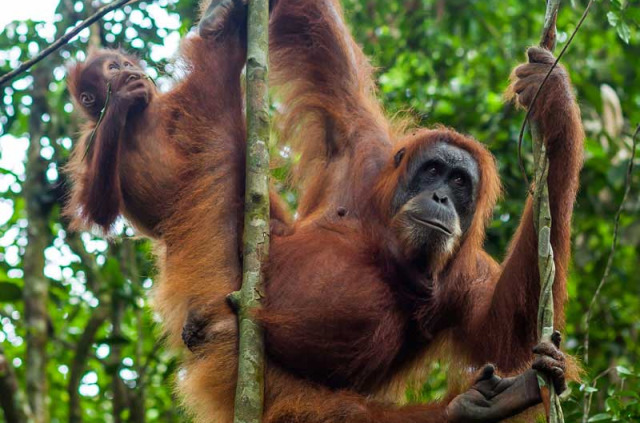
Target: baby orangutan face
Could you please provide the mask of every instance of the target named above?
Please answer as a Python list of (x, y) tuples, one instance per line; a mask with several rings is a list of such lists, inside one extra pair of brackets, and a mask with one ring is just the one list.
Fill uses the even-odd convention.
[(116, 103), (120, 108), (124, 107), (127, 111), (132, 112), (143, 110), (147, 106), (155, 92), (155, 86), (148, 78), (137, 60), (115, 50), (101, 50), (91, 55), (86, 62), (76, 65), (70, 72), (70, 78), (73, 82), (70, 86), (73, 96), (84, 111), (95, 122), (99, 117), (107, 101)]

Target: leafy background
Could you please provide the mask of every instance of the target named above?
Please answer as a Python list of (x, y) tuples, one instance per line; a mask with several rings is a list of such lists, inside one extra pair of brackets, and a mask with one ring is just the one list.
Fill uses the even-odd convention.
[[(59, 210), (68, 186), (62, 170), (78, 131), (79, 123), (65, 86), (65, 62), (83, 57), (88, 44), (126, 48), (144, 59), (161, 89), (171, 85), (174, 70), (166, 52), (193, 27), (197, 9), (196, 0), (137, 2), (111, 14), (1, 91), (0, 112), (0, 388), (1, 420), (13, 423), (6, 393), (15, 393), (16, 417), (31, 409), (31, 422), (179, 422), (186, 421), (170, 388), (171, 379), (180, 376), (176, 358), (163, 350), (147, 300), (155, 272), (147, 243), (135, 238), (124, 222), (119, 223), (118, 236), (108, 241), (89, 233), (71, 233)], [(630, 193), (621, 216), (619, 238), (609, 277), (595, 297), (611, 248), (614, 218), (623, 193), (626, 167), (631, 154), (631, 134), (640, 119), (639, 35), (640, 9), (638, 1), (598, 0), (563, 60), (573, 77), (587, 132), (585, 166), (573, 224), (573, 261), (570, 272), (565, 348), (585, 362), (584, 381), (571, 385), (571, 395), (564, 403), (567, 422), (602, 421), (640, 422), (640, 276), (637, 250), (640, 245), (640, 175), (633, 173)], [(421, 125), (444, 123), (484, 141), (496, 155), (506, 192), (495, 213), (485, 246), (499, 259), (516, 227), (527, 189), (518, 168), (516, 140), (523, 115), (501, 101), (510, 69), (524, 59), (525, 48), (537, 41), (542, 25), (545, 2), (538, 0), (344, 0), (347, 17), (354, 34), (376, 66), (380, 94), (390, 115), (410, 115)], [(60, 0), (54, 22), (15, 21), (0, 31), (0, 75), (36, 54), (67, 29), (102, 5), (98, 2)], [(425, 387), (408, 393), (409, 400), (425, 401), (444, 394), (447, 363), (437, 362)], [(558, 22), (560, 48), (567, 41), (586, 4), (586, 0), (565, 1)], [(291, 164), (287, 150), (273, 151), (281, 157), (273, 174), (286, 199), (294, 206), (297, 193), (283, 183)], [(587, 330), (591, 336), (587, 360), (584, 347)], [(592, 317), (588, 326), (584, 317), (592, 303)], [(529, 141), (525, 140), (525, 158), (530, 162)]]

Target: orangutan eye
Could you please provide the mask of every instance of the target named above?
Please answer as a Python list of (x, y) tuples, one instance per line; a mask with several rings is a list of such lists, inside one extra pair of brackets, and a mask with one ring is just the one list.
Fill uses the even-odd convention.
[(87, 92), (83, 92), (80, 96), (80, 100), (82, 104), (86, 106), (90, 106), (94, 104), (95, 100), (95, 96), (91, 93)]
[(127, 68), (134, 66), (129, 62), (124, 62), (124, 67)]
[(115, 63), (117, 62), (112, 62), (108, 67), (109, 70), (119, 70), (120, 68), (119, 64)]
[(426, 176), (433, 178), (437, 177), (441, 175), (443, 170), (443, 165), (440, 161), (431, 159), (424, 162), (421, 166), (421, 173)]
[(463, 187), (466, 185), (466, 180), (464, 176), (459, 174), (455, 175), (454, 175), (451, 180), (456, 186)]
[(424, 172), (428, 175), (432, 177), (435, 177), (439, 175), (440, 171), (439, 167), (436, 164), (432, 163), (427, 163), (424, 167)]

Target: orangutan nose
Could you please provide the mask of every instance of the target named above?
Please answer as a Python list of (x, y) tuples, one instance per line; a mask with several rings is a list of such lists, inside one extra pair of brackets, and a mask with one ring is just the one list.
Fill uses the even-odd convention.
[(432, 198), (436, 203), (443, 204), (447, 204), (448, 200), (448, 197), (442, 193), (434, 192)]

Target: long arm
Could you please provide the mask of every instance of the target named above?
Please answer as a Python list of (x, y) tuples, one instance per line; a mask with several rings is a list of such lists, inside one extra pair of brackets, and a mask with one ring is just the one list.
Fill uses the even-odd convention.
[[(337, 421), (348, 423), (487, 423), (500, 421), (515, 416), (528, 408), (542, 402), (535, 371), (529, 370), (517, 376), (509, 378), (501, 378), (496, 375), (494, 366), (488, 365), (481, 370), (472, 387), (460, 395), (448, 397), (433, 403), (400, 406), (373, 400), (368, 397), (344, 390), (330, 390), (281, 372), (277, 366), (271, 367), (267, 373), (266, 408), (264, 419), (265, 423), (278, 423), (294, 421), (305, 423), (328, 423)], [(550, 365), (541, 365), (542, 359), (533, 364), (546, 374), (552, 376), (552, 381), (564, 383), (563, 378), (552, 375), (551, 366), (562, 366), (562, 362), (555, 359), (545, 351), (545, 345), (541, 352)]]
[(372, 76), (372, 68), (359, 47), (352, 38), (344, 22), (339, 2), (334, 0), (277, 0), (272, 13), (270, 43), (272, 66), (272, 83), (282, 97), (283, 127), (284, 140), (302, 154), (298, 168), (303, 187), (298, 213), (301, 218), (340, 206), (352, 214), (357, 214), (363, 203), (362, 197), (370, 191), (373, 177), (390, 153), (390, 130), (375, 95), (375, 86)]
[(332, 423), (337, 422), (354, 423), (446, 423), (446, 401), (431, 404), (400, 407), (367, 399), (365, 396), (342, 390), (335, 391), (305, 381), (284, 372), (275, 365), (267, 369), (266, 380), (265, 414), (263, 419), (265, 423), (280, 423), (293, 421), (303, 423)]
[[(123, 143), (128, 136), (126, 129), (129, 117), (134, 114), (138, 120), (138, 113), (147, 106), (151, 93), (141, 70), (128, 62), (130, 68), (125, 69), (115, 75), (108, 74), (103, 68), (104, 61), (112, 67), (118, 66), (128, 60), (125, 56), (107, 50), (87, 65), (77, 65), (71, 70), (70, 87), (79, 105), (86, 111), (90, 111), (90, 126), (74, 150), (68, 169), (75, 182), (68, 209), (76, 227), (96, 224), (107, 232), (120, 212), (123, 200), (119, 170), (122, 161)], [(87, 81), (98, 80), (92, 86)], [(100, 103), (89, 99), (101, 98)], [(102, 107), (101, 113), (94, 109)], [(101, 87), (100, 80), (106, 81)]]
[[(473, 294), (476, 305), (466, 326), (466, 342), (473, 346), (471, 353), (478, 363), (489, 361), (496, 363), (503, 371), (512, 371), (522, 367), (532, 358), (531, 349), (537, 341), (537, 315), (540, 291), (538, 264), (537, 237), (533, 223), (533, 204), (529, 197), (518, 229), (512, 240), (505, 260), (488, 283), (476, 285)], [(584, 136), (578, 107), (571, 91), (569, 79), (564, 69), (557, 67), (550, 76), (532, 110), (532, 119), (539, 124), (547, 147), (550, 164), (548, 182), (552, 221), (551, 243), (553, 247), (556, 269), (554, 288), (555, 327), (562, 328), (564, 320), (564, 305), (567, 297), (566, 288), (566, 276), (570, 254), (570, 227), (574, 201), (577, 193), (579, 173), (581, 167)], [(537, 89), (555, 59), (548, 51), (533, 47), (529, 52), (530, 63), (516, 68), (511, 92), (522, 106), (529, 107)]]
[(108, 228), (113, 222), (119, 213), (120, 206), (122, 201), (117, 170), (120, 145), (119, 141), (123, 130), (127, 109), (123, 110), (114, 101), (106, 111), (101, 124), (93, 129), (86, 137), (76, 154), (86, 156), (87, 165), (82, 177), (80, 190), (77, 191), (78, 201), (82, 206), (80, 212), (82, 220), (95, 222), (97, 225)]

